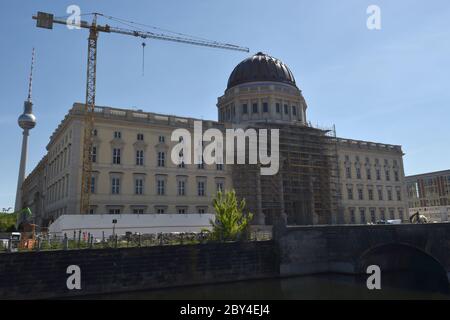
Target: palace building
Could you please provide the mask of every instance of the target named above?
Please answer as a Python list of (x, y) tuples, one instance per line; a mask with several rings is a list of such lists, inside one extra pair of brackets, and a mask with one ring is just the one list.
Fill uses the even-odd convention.
[[(90, 214), (118, 214), (213, 213), (212, 200), (219, 190), (235, 189), (239, 198), (246, 198), (248, 209), (255, 214), (254, 225), (272, 225), (277, 217), (283, 216), (289, 224), (366, 223), (389, 219), (406, 219), (408, 210), (401, 146), (339, 138), (330, 130), (315, 128), (307, 120), (307, 105), (291, 71), (282, 61), (260, 52), (237, 64), (231, 74), (224, 94), (217, 99), (218, 121), (208, 121), (120, 108), (96, 106), (94, 117), (95, 125), (92, 158), (93, 165)], [(45, 155), (22, 185), (23, 205), (30, 207), (38, 224), (44, 226), (61, 215), (80, 213), (80, 206), (84, 104), (75, 103), (51, 137)], [(171, 134), (175, 129), (184, 128), (193, 133), (195, 120), (202, 121), (203, 130), (214, 128), (223, 132), (228, 128), (259, 129), (279, 129), (279, 172), (274, 175), (261, 175), (258, 164), (174, 164), (171, 160), (171, 149), (177, 142), (171, 141)]]

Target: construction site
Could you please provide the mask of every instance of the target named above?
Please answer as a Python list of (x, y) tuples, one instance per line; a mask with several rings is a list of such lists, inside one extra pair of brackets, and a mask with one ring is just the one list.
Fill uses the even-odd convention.
[(281, 125), (265, 124), (261, 126), (251, 126), (256, 130), (261, 129), (278, 128), (280, 133), (279, 149), (280, 159), (280, 166), (277, 175), (260, 175), (260, 165), (237, 165), (232, 167), (232, 174), (234, 186), (239, 197), (245, 199), (249, 211), (255, 212), (258, 225), (273, 225), (278, 217), (285, 219), (288, 225), (334, 224), (340, 221), (340, 189), (337, 154), (336, 138), (333, 131), (314, 128), (310, 126), (296, 125)]

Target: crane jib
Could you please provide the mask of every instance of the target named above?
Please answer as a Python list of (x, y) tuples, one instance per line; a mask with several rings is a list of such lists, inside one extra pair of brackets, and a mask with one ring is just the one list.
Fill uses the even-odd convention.
[(81, 21), (74, 26), (74, 21), (55, 18), (53, 14), (38, 11), (37, 15), (32, 17), (36, 22), (36, 26), (42, 28), (53, 29), (53, 23), (88, 29), (91, 31), (88, 40), (88, 57), (87, 68), (86, 91), (85, 118), (85, 123), (83, 143), (83, 159), (81, 183), (80, 213), (87, 214), (91, 211), (90, 203), (92, 164), (91, 156), (92, 148), (92, 133), (94, 126), (94, 119), (93, 114), (95, 107), (96, 75), (97, 43), (98, 32), (116, 33), (138, 37), (145, 39), (150, 38), (207, 47), (217, 48), (238, 51), (249, 52), (248, 48), (230, 44), (206, 40), (200, 40), (193, 38), (177, 36), (160, 33), (154, 33), (146, 31), (140, 31), (111, 27), (108, 25), (97, 25), (96, 20), (98, 13), (94, 14), (94, 18), (92, 23)]

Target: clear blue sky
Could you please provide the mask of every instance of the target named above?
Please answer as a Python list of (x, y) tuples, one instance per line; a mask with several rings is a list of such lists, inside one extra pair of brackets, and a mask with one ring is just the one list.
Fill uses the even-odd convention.
[[(66, 15), (67, 5), (78, 4), (83, 13), (96, 12), (215, 40), (247, 46), (252, 52), (263, 51), (284, 61), (292, 70), (308, 104), (307, 116), (312, 123), (324, 126), (336, 125), (338, 136), (402, 145), (406, 154), (404, 159), (406, 175), (450, 168), (450, 2), (446, 0), (424, 1), (411, 0), (383, 1), (379, 0), (307, 1), (222, 0), (100, 1), (35, 1), (1, 0), (0, 37), (1, 41), (0, 60), (0, 133), (1, 159), (0, 208), (13, 205), (19, 161), (21, 132), (16, 122), (26, 96), (31, 49), (35, 47), (37, 56), (33, 92), (34, 110), (38, 120), (36, 128), (31, 131), (27, 174), (34, 167), (44, 154), (51, 133), (75, 101), (84, 102), (86, 65), (87, 30), (71, 31), (57, 24), (53, 30), (37, 29), (31, 17), (37, 10), (52, 12), (59, 16)], [(161, 41), (147, 41), (145, 77), (141, 75), (141, 41), (136, 38), (112, 34), (100, 34), (98, 53), (97, 104), (210, 119), (217, 119), (215, 101), (224, 91), (228, 77), (235, 65), (248, 55), (244, 53), (184, 45)], [(371, 3), (381, 7), (382, 30), (370, 32), (366, 27), (366, 9)]]

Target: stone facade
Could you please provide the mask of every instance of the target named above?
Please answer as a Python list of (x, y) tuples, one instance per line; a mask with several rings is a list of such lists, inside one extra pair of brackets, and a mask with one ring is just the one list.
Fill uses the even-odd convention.
[[(130, 110), (102, 107), (96, 107), (93, 149), (93, 166), (91, 202), (91, 213), (203, 213), (212, 212), (211, 200), (218, 190), (232, 188), (227, 166), (187, 164), (179, 166), (171, 162), (170, 153), (173, 145), (177, 142), (170, 141), (173, 130), (181, 127), (192, 131), (194, 119), (169, 116)], [(52, 221), (62, 214), (79, 214), (82, 148), (81, 144), (83, 131), (82, 126), (84, 105), (76, 103), (52, 136), (47, 147), (46, 161), (35, 169), (24, 184), (24, 192), (31, 195), (34, 176), (42, 176), (40, 195), (47, 218)], [(203, 120), (203, 127), (221, 127), (217, 122)], [(31, 204), (29, 199), (24, 205)]]
[(291, 85), (273, 82), (254, 82), (243, 84), (226, 90), (223, 96), (219, 97), (217, 105), (219, 121), (224, 122), (232, 123), (236, 125), (247, 123), (254, 123), (270, 121), (272, 123), (287, 123), (306, 124), (306, 113), (307, 105), (299, 89)]
[(344, 216), (344, 222), (349, 224), (375, 222), (380, 220), (407, 219), (408, 206), (403, 164), (403, 154), (401, 146), (338, 138), (337, 143), (337, 151), (338, 155), (342, 205)]

